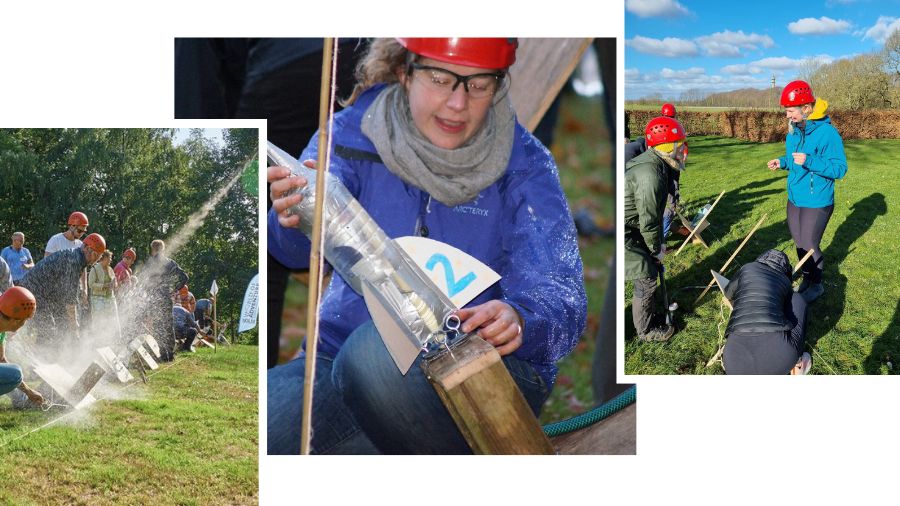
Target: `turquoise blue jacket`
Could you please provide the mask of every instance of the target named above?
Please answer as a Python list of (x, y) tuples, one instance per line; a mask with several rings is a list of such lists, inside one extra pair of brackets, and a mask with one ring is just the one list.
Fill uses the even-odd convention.
[[(827, 115), (817, 119), (812, 119), (819, 116), (815, 111), (807, 120), (804, 128), (795, 128), (786, 136), (786, 156), (780, 158), (780, 166), (789, 172), (787, 180), (788, 199), (797, 207), (820, 208), (834, 204), (834, 181), (840, 179), (847, 173), (847, 164), (842, 139)], [(808, 156), (802, 167), (794, 163), (792, 153), (804, 153)]]

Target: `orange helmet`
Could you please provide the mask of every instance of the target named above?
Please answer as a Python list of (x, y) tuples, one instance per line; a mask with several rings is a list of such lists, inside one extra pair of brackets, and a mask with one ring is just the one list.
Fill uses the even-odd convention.
[(519, 42), (514, 38), (397, 38), (398, 42), (410, 52), (429, 58), (448, 63), (480, 68), (493, 69), (506, 69), (515, 62), (515, 53)]
[(683, 127), (676, 119), (667, 117), (658, 117), (651, 120), (647, 125), (645, 129), (645, 136), (647, 145), (651, 147), (661, 144), (682, 141), (687, 137)]
[(36, 307), (36, 300), (33, 294), (28, 289), (17, 286), (13, 286), (0, 295), (0, 313), (10, 318), (20, 320), (31, 318), (35, 311)]
[(68, 218), (68, 225), (81, 226), (88, 226), (89, 224), (87, 216), (81, 212), (77, 211), (70, 214)]
[(123, 257), (127, 257), (133, 259), (131, 260), (136, 260), (137, 258), (136, 252), (133, 248), (129, 248), (123, 252)]
[(179, 294), (183, 297), (187, 297), (189, 293), (189, 288), (187, 284), (186, 284), (179, 289)]
[(791, 82), (786, 85), (781, 94), (780, 103), (782, 107), (800, 106), (815, 102), (815, 98), (809, 84), (801, 80), (797, 80)]
[(94, 250), (96, 252), (102, 254), (106, 249), (106, 243), (104, 238), (100, 234), (96, 233), (92, 233), (83, 240), (83, 244)]

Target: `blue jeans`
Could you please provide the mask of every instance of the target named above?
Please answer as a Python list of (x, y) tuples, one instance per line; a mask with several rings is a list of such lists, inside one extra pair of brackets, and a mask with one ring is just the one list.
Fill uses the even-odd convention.
[[(370, 454), (379, 453), (359, 428), (332, 382), (333, 358), (321, 353), (316, 358), (316, 374), (313, 392), (311, 454)], [(303, 389), (305, 369), (305, 356), (267, 370), (267, 454), (272, 455), (298, 454), (300, 450)]]
[(0, 363), (0, 395), (8, 393), (16, 389), (23, 379), (21, 369), (18, 365), (5, 363)]
[[(334, 359), (320, 354), (316, 363), (316, 381), (314, 391), (312, 453), (368, 454), (373, 453), (412, 454), (454, 454), (471, 453), (470, 449), (441, 401), (419, 366), (421, 355), (405, 376), (401, 375), (372, 322), (367, 322), (353, 332)], [(268, 373), (268, 454), (298, 453), (300, 444), (301, 402), (304, 364), (301, 358), (287, 364), (270, 369)], [(503, 361), (536, 416), (549, 394), (549, 389), (530, 364), (508, 355)]]

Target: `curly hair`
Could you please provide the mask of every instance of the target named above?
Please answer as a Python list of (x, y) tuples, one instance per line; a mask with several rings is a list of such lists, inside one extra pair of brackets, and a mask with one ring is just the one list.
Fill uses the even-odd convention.
[(349, 97), (340, 101), (341, 105), (346, 107), (354, 103), (357, 98), (366, 90), (379, 83), (395, 83), (400, 81), (398, 75), (406, 71), (406, 66), (415, 59), (416, 55), (410, 52), (395, 39), (391, 38), (378, 38), (371, 42), (366, 53), (357, 65), (354, 74), (357, 81)]

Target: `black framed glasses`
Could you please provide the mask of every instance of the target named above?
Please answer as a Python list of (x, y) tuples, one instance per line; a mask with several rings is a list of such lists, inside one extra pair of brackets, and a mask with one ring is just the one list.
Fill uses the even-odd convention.
[(415, 63), (410, 63), (410, 69), (419, 71), (427, 78), (423, 82), (431, 89), (446, 96), (454, 92), (461, 83), (469, 97), (477, 99), (492, 96), (498, 89), (505, 75), (503, 71), (492, 73), (481, 73), (463, 76), (443, 68), (423, 65)]

